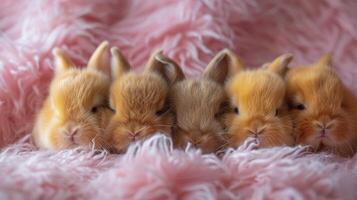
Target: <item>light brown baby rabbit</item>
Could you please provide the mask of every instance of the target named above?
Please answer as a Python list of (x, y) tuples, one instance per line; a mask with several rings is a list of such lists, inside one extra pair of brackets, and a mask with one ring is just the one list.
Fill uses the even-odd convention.
[(159, 132), (170, 135), (173, 122), (173, 117), (170, 111), (170, 103), (168, 99), (169, 90), (172, 84), (184, 77), (183, 73), (176, 63), (163, 55), (159, 52), (154, 53), (149, 60), (143, 73), (136, 73), (130, 70), (130, 66), (117, 48), (112, 48), (113, 64), (113, 68), (115, 80), (111, 88), (110, 102), (112, 109), (116, 111), (114, 116), (111, 119), (107, 129), (113, 150), (117, 152), (121, 152), (125, 151), (129, 144), (133, 141), (149, 137), (155, 133)]
[(284, 145), (293, 145), (294, 141), (293, 134), (293, 126), (292, 121), (288, 113), (287, 106), (285, 99), (286, 85), (282, 76), (284, 73), (288, 64), (293, 59), (291, 55), (286, 54), (277, 58), (271, 63), (266, 64), (261, 68), (253, 70), (241, 70), (227, 83), (226, 88), (227, 93), (234, 108), (234, 112), (227, 114), (228, 138), (230, 146), (235, 147), (239, 146), (249, 137), (257, 138), (261, 147), (270, 147)]
[(196, 79), (188, 78), (182, 81), (178, 82), (172, 87), (171, 94), (172, 107), (176, 120), (174, 128), (173, 137), (174, 144), (179, 147), (185, 148), (189, 142), (196, 147), (200, 148), (205, 153), (215, 152), (221, 148), (222, 148), (225, 143), (223, 136), (224, 134), (224, 115), (228, 108), (228, 101), (224, 89), (224, 84), (228, 76), (231, 66), (239, 62), (233, 59), (237, 58), (229, 55), (232, 53), (228, 50), (223, 50), (216, 55), (208, 65), (203, 73), (202, 77)]
[(343, 84), (331, 67), (331, 57), (327, 54), (316, 63), (309, 66), (304, 66), (293, 68), (289, 70), (286, 77), (288, 86), (287, 89), (288, 99), (296, 127), (297, 143), (302, 144), (311, 145), (317, 151), (321, 150), (331, 152), (343, 156), (351, 156), (355, 154), (357, 145), (357, 99)]
[(43, 106), (38, 115), (35, 124), (32, 134), (34, 142), (39, 148), (55, 150), (80, 146), (90, 146), (94, 145), (97, 149), (105, 146), (105, 142), (103, 130), (106, 126), (106, 122), (110, 119), (111, 112), (108, 106), (108, 100), (110, 84), (110, 77), (103, 71), (107, 71), (103, 57), (108, 48), (108, 42), (103, 42), (95, 51), (91, 57), (86, 68), (82, 69), (76, 68), (69, 57), (61, 50), (56, 48), (52, 51), (56, 61), (56, 69), (54, 77), (50, 85), (49, 94), (45, 101)]

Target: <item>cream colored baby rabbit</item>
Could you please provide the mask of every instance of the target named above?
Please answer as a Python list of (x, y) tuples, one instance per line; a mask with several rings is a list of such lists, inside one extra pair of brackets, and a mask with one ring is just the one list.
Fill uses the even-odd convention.
[(90, 146), (94, 145), (97, 148), (106, 147), (103, 130), (106, 126), (106, 124), (110, 117), (111, 112), (108, 106), (108, 99), (110, 84), (110, 78), (105, 72), (107, 67), (104, 63), (104, 55), (108, 48), (108, 42), (102, 42), (91, 57), (86, 68), (80, 69), (75, 67), (70, 58), (61, 50), (56, 48), (52, 51), (56, 61), (56, 70), (52, 81), (49, 88), (49, 94), (44, 103), (37, 117), (32, 135), (35, 143), (39, 148), (48, 149), (61, 149), (79, 146)]
[(168, 100), (168, 96), (171, 85), (183, 78), (183, 74), (181, 70), (174, 61), (166, 57), (160, 52), (153, 53), (143, 73), (136, 73), (132, 71), (130, 66), (126, 60), (121, 54), (117, 48), (112, 48), (113, 64), (113, 68), (115, 80), (111, 88), (110, 103), (113, 110), (115, 110), (115, 115), (111, 118), (110, 123), (107, 129), (109, 135), (108, 137), (115, 152), (124, 152), (131, 142), (151, 136), (155, 133), (159, 132), (170, 135), (173, 122), (173, 117), (170, 111), (170, 103)]
[(249, 137), (257, 138), (261, 147), (268, 147), (284, 145), (293, 145), (294, 141), (293, 132), (293, 124), (288, 112), (287, 104), (285, 100), (286, 85), (282, 76), (285, 72), (288, 64), (293, 56), (285, 54), (277, 58), (271, 63), (266, 64), (261, 68), (253, 70), (241, 70), (227, 83), (226, 90), (234, 108), (233, 112), (227, 115), (228, 135), (230, 146), (236, 147), (243, 143)]
[(331, 57), (327, 54), (317, 62), (313, 64), (305, 66), (297, 67), (290, 69), (286, 77), (288, 85), (288, 98), (292, 114), (296, 127), (297, 143), (311, 146), (317, 151), (328, 151), (343, 156), (352, 156), (356, 153), (357, 147), (357, 99), (353, 94), (342, 82), (331, 66)]

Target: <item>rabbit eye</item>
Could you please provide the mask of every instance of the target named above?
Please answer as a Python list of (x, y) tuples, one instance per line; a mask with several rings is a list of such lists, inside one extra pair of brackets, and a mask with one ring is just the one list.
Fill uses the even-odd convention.
[(294, 107), (299, 110), (304, 110), (305, 109), (305, 105), (303, 104), (298, 104)]
[(156, 115), (159, 116), (163, 115), (164, 114), (168, 111), (168, 108), (163, 108), (165, 109), (162, 109), (156, 112)]
[(278, 116), (280, 114), (279, 109), (276, 109), (275, 112), (275, 116)]
[(229, 103), (225, 101), (226, 102), (221, 103), (219, 109), (215, 115), (213, 116), (216, 118), (218, 118), (225, 114), (228, 110), (229, 112), (230, 107)]
[(216, 118), (218, 118), (224, 114), (224, 112), (222, 111), (217, 112), (214, 116)]
[(237, 107), (234, 108), (234, 113), (239, 114), (239, 108)]
[(92, 108), (91, 111), (93, 113), (97, 113), (98, 111), (98, 106), (96, 106)]
[(158, 110), (155, 114), (158, 116), (160, 116), (164, 114), (169, 110), (169, 106), (168, 105), (164, 105), (164, 107), (160, 110)]

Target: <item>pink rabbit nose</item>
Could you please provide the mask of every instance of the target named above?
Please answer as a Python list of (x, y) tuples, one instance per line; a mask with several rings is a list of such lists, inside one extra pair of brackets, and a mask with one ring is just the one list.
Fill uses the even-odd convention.
[(253, 119), (250, 121), (249, 128), (246, 129), (247, 132), (252, 135), (256, 138), (260, 135), (265, 131), (266, 126), (264, 122), (264, 120), (262, 120), (262, 119), (258, 117), (258, 118)]
[(259, 137), (257, 136), (261, 134), (264, 132), (265, 128), (266, 127), (259, 127), (261, 128), (250, 129), (246, 130), (255, 137)]
[(79, 130), (79, 128), (77, 127), (71, 127), (67, 132), (67, 134), (69, 137), (71, 141), (71, 142), (76, 143), (77, 143), (78, 136)]
[(193, 139), (191, 142), (193, 146), (197, 147), (200, 143), (200, 140), (198, 139)]
[(319, 131), (320, 137), (326, 137), (326, 136), (331, 128), (333, 127), (334, 123), (332, 122), (331, 121), (326, 123), (327, 122), (322, 122), (319, 121), (315, 122), (316, 127), (320, 130)]
[(320, 136), (322, 137), (326, 137), (326, 129), (322, 129), (320, 132)]
[(128, 132), (129, 138), (135, 141), (137, 137), (139, 137), (141, 133), (141, 131), (136, 131), (132, 132)]

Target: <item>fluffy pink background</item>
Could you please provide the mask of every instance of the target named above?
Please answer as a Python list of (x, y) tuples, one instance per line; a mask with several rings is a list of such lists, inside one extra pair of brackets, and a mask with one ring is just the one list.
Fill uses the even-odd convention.
[(198, 75), (216, 52), (225, 47), (231, 48), (251, 66), (257, 66), (282, 53), (289, 52), (295, 55), (294, 63), (310, 63), (326, 52), (333, 52), (335, 68), (347, 85), (357, 93), (356, 75), (357, 51), (357, 1), (327, 0), (314, 1), (308, 0), (224, 0), (220, 1), (198, 0), (127, 1), (123, 0), (113, 1), (60, 0), (56, 1), (32, 0), (2, 0), (0, 6), (0, 145), (3, 149), (0, 154), (0, 199), (181, 199), (305, 199), (357, 199), (357, 156), (349, 160), (340, 160), (324, 155), (314, 155), (302, 156), (303, 148), (278, 148), (267, 150), (252, 150), (252, 144), (227, 153), (222, 161), (213, 155), (202, 155), (194, 149), (183, 151), (172, 150), (166, 138), (158, 137), (142, 145), (132, 146), (130, 152), (122, 156), (79, 150), (69, 150), (57, 152), (38, 151), (26, 143), (11, 145), (20, 138), (30, 133), (34, 116), (46, 94), (48, 84), (52, 76), (53, 62), (50, 52), (53, 47), (57, 46), (67, 50), (79, 65), (84, 65), (90, 54), (101, 40), (107, 40), (121, 49), (135, 68), (141, 68), (154, 48), (162, 48), (166, 54), (180, 63), (187, 75)]

